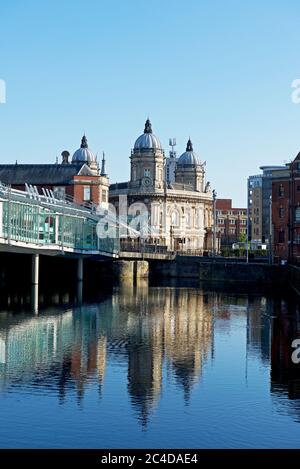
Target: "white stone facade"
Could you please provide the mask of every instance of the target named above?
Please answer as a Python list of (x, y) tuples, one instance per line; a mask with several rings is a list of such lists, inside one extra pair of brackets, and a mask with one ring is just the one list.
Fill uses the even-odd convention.
[(143, 135), (138, 138), (130, 157), (131, 163), (131, 177), (128, 183), (115, 184), (110, 186), (109, 197), (110, 202), (119, 210), (119, 195), (127, 196), (127, 205), (133, 207), (130, 211), (131, 215), (138, 215), (140, 211), (137, 204), (142, 204), (148, 213), (149, 229), (148, 233), (145, 237), (147, 242), (165, 246), (170, 250), (182, 251), (191, 250), (202, 251), (207, 248), (207, 241), (206, 237), (212, 226), (212, 195), (209, 184), (205, 184), (205, 172), (204, 168), (193, 151), (192, 145), (189, 139), (187, 150), (176, 162), (175, 183), (167, 183), (165, 169), (165, 156), (157, 137), (153, 136), (150, 122), (147, 119), (144, 134), (149, 134), (143, 140)]

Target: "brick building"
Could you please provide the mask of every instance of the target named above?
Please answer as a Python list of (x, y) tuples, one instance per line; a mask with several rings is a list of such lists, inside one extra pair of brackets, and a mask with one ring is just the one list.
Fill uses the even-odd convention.
[(93, 203), (97, 205), (101, 203), (108, 203), (109, 180), (105, 170), (105, 159), (103, 154), (101, 171), (99, 171), (98, 161), (88, 146), (86, 137), (83, 136), (80, 148), (74, 154), (70, 163), (69, 158), (70, 154), (66, 151), (62, 152), (62, 163), (46, 164), (6, 164), (0, 165), (0, 181), (5, 184), (10, 185), (15, 189), (26, 190), (26, 184), (36, 186), (38, 192), (42, 194), (45, 189), (51, 190), (57, 198), (63, 198), (67, 196), (73, 198), (76, 203)]
[(285, 169), (277, 173), (277, 177), (273, 179), (272, 188), (272, 213), (273, 235), (273, 247), (274, 255), (276, 260), (284, 259), (290, 262), (300, 262), (300, 152), (293, 161), (286, 165)]
[(232, 208), (232, 199), (216, 199), (217, 230), (221, 233), (221, 246), (230, 246), (234, 243), (239, 241), (241, 238), (246, 236), (247, 228), (247, 208)]
[(287, 167), (283, 166), (273, 165), (271, 166), (261, 166), (262, 173), (254, 176), (249, 176), (248, 181), (248, 196), (249, 218), (249, 236), (252, 246), (258, 246), (264, 243), (268, 244), (270, 235), (270, 199), (272, 192), (272, 181)]

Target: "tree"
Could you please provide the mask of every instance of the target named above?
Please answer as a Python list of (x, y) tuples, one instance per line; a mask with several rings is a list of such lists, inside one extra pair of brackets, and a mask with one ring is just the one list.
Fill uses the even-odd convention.
[(247, 241), (247, 237), (246, 233), (240, 233), (238, 237), (238, 242), (243, 243), (245, 243)]

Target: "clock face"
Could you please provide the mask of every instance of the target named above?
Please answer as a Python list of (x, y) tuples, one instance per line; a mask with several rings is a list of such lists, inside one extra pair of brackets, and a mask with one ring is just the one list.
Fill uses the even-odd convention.
[(151, 186), (152, 182), (150, 177), (144, 177), (142, 180), (142, 184), (144, 187), (148, 187)]

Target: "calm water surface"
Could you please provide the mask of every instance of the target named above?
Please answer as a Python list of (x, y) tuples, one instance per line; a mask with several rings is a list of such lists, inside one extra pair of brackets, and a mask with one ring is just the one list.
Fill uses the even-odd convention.
[(263, 296), (206, 291), (200, 288), (174, 287), (151, 287), (141, 286), (116, 288), (96, 303), (86, 303), (79, 307), (54, 306), (40, 311), (39, 316), (28, 312), (3, 310), (0, 314), (0, 446), (12, 448), (151, 447), (201, 447), (205, 448), (300, 447), (300, 365), (291, 365), (291, 341), (300, 334), (300, 324), (295, 303)]

